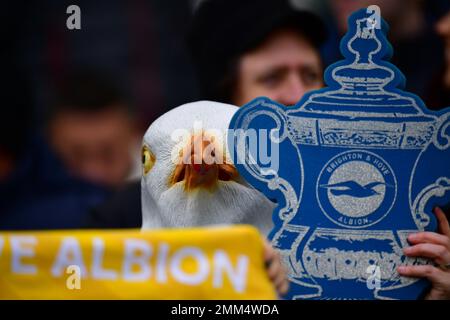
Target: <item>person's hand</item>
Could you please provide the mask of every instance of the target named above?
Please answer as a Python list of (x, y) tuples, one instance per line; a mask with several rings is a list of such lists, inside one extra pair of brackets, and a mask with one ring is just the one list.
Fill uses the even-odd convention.
[(403, 276), (413, 277), (426, 278), (431, 282), (432, 287), (429, 293), (427, 294), (426, 299), (450, 299), (450, 230), (449, 223), (444, 213), (440, 208), (436, 208), (434, 212), (437, 218), (439, 227), (439, 233), (429, 232), (421, 232), (409, 235), (408, 240), (412, 245), (404, 250), (405, 255), (411, 257), (424, 257), (433, 260), (438, 266), (427, 265), (411, 266), (400, 266), (398, 269), (399, 274)]
[(281, 259), (278, 253), (266, 239), (264, 239), (264, 259), (268, 275), (270, 279), (274, 285), (276, 290), (279, 295), (283, 295), (287, 293), (289, 287), (289, 283), (287, 279), (287, 274), (285, 269), (281, 262)]

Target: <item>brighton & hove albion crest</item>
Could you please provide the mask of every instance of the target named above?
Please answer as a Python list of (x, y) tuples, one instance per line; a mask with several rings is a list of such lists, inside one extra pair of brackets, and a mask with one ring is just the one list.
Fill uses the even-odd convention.
[(388, 214), (391, 209), (395, 199), (397, 189), (395, 176), (393, 171), (389, 164), (376, 154), (362, 150), (354, 150), (339, 154), (331, 159), (324, 167), (319, 176), (317, 187), (317, 194), (318, 202), (323, 213), (333, 222), (343, 227), (354, 228), (363, 228), (375, 224), (384, 218)]

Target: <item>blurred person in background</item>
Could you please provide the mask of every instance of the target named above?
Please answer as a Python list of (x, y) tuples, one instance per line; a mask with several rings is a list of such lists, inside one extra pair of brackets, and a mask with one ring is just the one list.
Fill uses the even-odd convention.
[(12, 62), (9, 58), (2, 69), (3, 75), (8, 81), (8, 87), (2, 91), (2, 107), (0, 117), (0, 230), (33, 230), (56, 229), (74, 229), (83, 227), (89, 210), (103, 201), (108, 194), (104, 189), (72, 177), (67, 173), (63, 165), (50, 149), (42, 135), (33, 124), (34, 114), (28, 87), (20, 70), (16, 66), (12, 67)]
[(450, 7), (446, 14), (440, 19), (436, 25), (436, 31), (441, 37), (443, 41), (444, 45), (444, 61), (443, 66), (436, 76), (434, 81), (430, 86), (429, 91), (426, 102), (428, 107), (434, 110), (438, 110), (450, 106)]
[(22, 62), (23, 37), (26, 27), (23, 19), (17, 19), (18, 13), (23, 14), (22, 2), (9, 2), (5, 10), (8, 14), (4, 15), (3, 21), (8, 28), (3, 39), (3, 45), (0, 55), (0, 65), (5, 86), (0, 91), (2, 106), (0, 110), (0, 230), (22, 230), (65, 229), (80, 228), (85, 224), (86, 216), (90, 209), (105, 200), (107, 193), (104, 189), (74, 178), (69, 175), (62, 164), (50, 149), (36, 121), (38, 114), (32, 92), (34, 86), (27, 75), (27, 66)]
[(307, 91), (321, 88), (323, 84), (323, 66), (319, 50), (326, 37), (325, 26), (319, 17), (310, 11), (295, 9), (288, 0), (251, 0), (247, 1), (229, 0), (205, 0), (200, 4), (195, 13), (188, 41), (191, 54), (199, 81), (202, 97), (211, 100), (234, 104), (240, 106), (259, 96), (266, 96), (285, 105), (295, 105)]
[[(13, 58), (22, 71), (23, 78), (30, 82), (30, 108), (36, 116), (29, 122), (37, 128), (28, 135), (23, 144), (7, 143), (27, 150), (17, 158), (20, 163), (12, 162), (10, 154), (2, 156), (1, 166), (6, 173), (13, 166), (21, 172), (20, 177), (16, 172), (1, 181), (3, 191), (0, 195), (1, 218), (0, 227), (38, 229), (67, 228), (78, 228), (86, 225), (86, 212), (93, 206), (103, 202), (113, 192), (134, 178), (140, 178), (140, 142), (142, 134), (130, 139), (130, 121), (132, 131), (146, 129), (148, 122), (156, 118), (169, 107), (185, 101), (195, 85), (190, 72), (184, 68), (184, 57), (182, 28), (190, 14), (187, 2), (177, 3), (175, 10), (172, 2), (155, 0), (131, 2), (113, 0), (105, 2), (81, 1), (79, 5), (82, 11), (81, 30), (69, 30), (66, 25), (68, 1), (55, 1), (9, 2), (4, 19), (8, 28), (7, 37), (15, 43), (9, 47), (9, 39), (4, 47), (11, 49), (2, 60), (8, 66)], [(87, 83), (95, 87), (100, 82), (102, 88), (111, 87), (111, 79), (132, 98), (137, 115), (133, 116), (123, 102), (121, 106), (84, 105), (86, 101), (106, 101), (105, 90), (124, 101), (122, 94), (115, 89), (88, 90)], [(88, 80), (77, 71), (79, 81), (72, 80), (73, 86), (68, 82), (76, 76), (68, 74), (80, 66), (95, 66), (95, 70), (108, 70), (113, 76), (105, 81), (105, 75)], [(5, 140), (13, 140), (12, 134), (29, 127), (24, 122), (24, 116), (31, 113), (17, 109), (17, 121), (12, 121), (9, 115), (1, 119), (10, 127), (19, 129), (14, 131), (5, 129)], [(34, 201), (52, 203), (52, 207), (43, 208)], [(23, 96), (25, 92), (18, 90), (14, 94)], [(24, 85), (19, 82), (13, 85), (20, 88)], [(73, 95), (74, 91), (82, 92), (81, 96)], [(12, 100), (3, 100), (5, 104), (12, 104)], [(22, 162), (26, 162), (26, 169), (22, 169)], [(166, 89), (178, 87), (176, 91)], [(9, 72), (4, 79), (10, 79)], [(58, 82), (59, 87), (51, 85)], [(135, 156), (129, 156), (135, 150)], [(15, 209), (16, 205), (24, 208)]]
[(107, 76), (93, 70), (70, 73), (58, 91), (56, 105), (51, 110), (47, 126), (47, 134), (50, 145), (63, 162), (67, 169), (73, 176), (107, 188), (114, 189), (124, 185), (126, 181), (140, 179), (140, 134), (136, 129), (133, 112), (118, 88)]
[(436, 28), (439, 35), (443, 38), (445, 46), (445, 60), (446, 64), (444, 77), (443, 78), (443, 82), (446, 88), (450, 91), (450, 9), (441, 20), (437, 23)]
[[(326, 38), (325, 26), (319, 17), (311, 12), (297, 10), (286, 0), (204, 0), (196, 7), (188, 36), (188, 44), (197, 74), (201, 92), (201, 98), (240, 106), (259, 96), (266, 96), (286, 105), (294, 105), (308, 91), (321, 88), (323, 84), (322, 76), (323, 72), (319, 48)], [(141, 227), (141, 192), (140, 183), (133, 183), (93, 211), (88, 226), (95, 228), (114, 228)]]

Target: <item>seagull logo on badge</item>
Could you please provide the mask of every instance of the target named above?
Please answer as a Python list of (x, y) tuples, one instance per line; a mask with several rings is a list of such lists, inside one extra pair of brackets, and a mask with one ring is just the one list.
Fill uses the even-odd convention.
[(358, 198), (363, 198), (370, 197), (374, 195), (378, 195), (381, 194), (374, 189), (374, 188), (380, 185), (384, 185), (388, 187), (384, 182), (377, 181), (362, 185), (355, 181), (351, 180), (347, 181), (331, 184), (320, 185), (321, 188), (325, 188), (330, 190), (331, 194), (338, 196), (345, 195)]

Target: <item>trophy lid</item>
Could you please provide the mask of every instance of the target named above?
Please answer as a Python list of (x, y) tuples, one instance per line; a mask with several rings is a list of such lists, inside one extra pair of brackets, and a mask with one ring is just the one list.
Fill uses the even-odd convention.
[(392, 54), (392, 48), (386, 38), (387, 26), (381, 17), (375, 18), (363, 8), (349, 18), (349, 30), (342, 40), (340, 48), (345, 59), (330, 66), (325, 72), (325, 81), (328, 87), (305, 96), (296, 107), (287, 112), (293, 116), (329, 118), (351, 118), (380, 120), (387, 118), (394, 122), (415, 121), (424, 122), (433, 121), (434, 118), (423, 113), (424, 105), (420, 98), (410, 93), (404, 92), (400, 88), (404, 86), (405, 79), (402, 73), (393, 65), (387, 61)]

